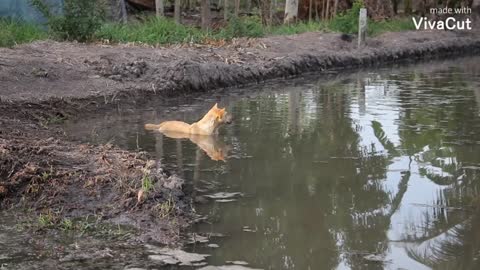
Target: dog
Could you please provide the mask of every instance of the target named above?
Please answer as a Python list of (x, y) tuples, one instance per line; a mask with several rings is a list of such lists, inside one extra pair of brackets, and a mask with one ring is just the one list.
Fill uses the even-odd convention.
[(145, 124), (145, 129), (150, 130), (157, 130), (163, 133), (166, 132), (181, 133), (191, 135), (210, 135), (217, 134), (220, 126), (231, 123), (232, 119), (230, 115), (226, 112), (225, 108), (222, 109), (218, 108), (217, 102), (205, 115), (202, 119), (197, 122), (190, 124), (180, 121), (169, 121), (163, 122), (159, 124)]
[(179, 121), (168, 121), (158, 124), (146, 124), (144, 129), (151, 130), (157, 130), (168, 137), (176, 139), (189, 139), (204, 151), (205, 151), (210, 158), (215, 161), (225, 161), (225, 157), (228, 150), (226, 146), (218, 141), (213, 135), (216, 135), (220, 126), (224, 124), (230, 124), (232, 121), (232, 117), (226, 112), (225, 108), (220, 109), (216, 103), (200, 121), (190, 124)]

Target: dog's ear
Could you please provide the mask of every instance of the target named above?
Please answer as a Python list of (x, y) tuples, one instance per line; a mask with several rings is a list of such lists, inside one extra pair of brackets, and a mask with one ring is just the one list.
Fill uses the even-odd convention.
[(211, 108), (214, 109), (218, 109), (218, 103), (214, 103), (216, 104)]
[(225, 113), (225, 108), (221, 109), (217, 109), (219, 110), (217, 112), (220, 117), (223, 117)]

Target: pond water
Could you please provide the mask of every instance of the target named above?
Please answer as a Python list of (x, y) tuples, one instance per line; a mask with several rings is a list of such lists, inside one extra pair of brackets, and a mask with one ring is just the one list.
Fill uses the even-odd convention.
[[(111, 142), (124, 148), (152, 152), (160, 163), (185, 178), (194, 192), (196, 213), (206, 216), (206, 220), (195, 225), (191, 230), (200, 235), (219, 233), (225, 236), (212, 238), (210, 242), (186, 247), (187, 251), (211, 254), (207, 262), (212, 265), (223, 265), (228, 261), (245, 261), (251, 268), (279, 269), (480, 269), (480, 92), (480, 56), (452, 60), (436, 61), (416, 65), (382, 68), (357, 72), (342, 71), (320, 76), (310, 76), (241, 89), (231, 89), (187, 99), (177, 99), (157, 104), (151, 103), (134, 110), (120, 110), (99, 116), (68, 123), (65, 130), (75, 138), (96, 142)], [(144, 123), (156, 123), (166, 120), (180, 120), (191, 122), (198, 120), (216, 101), (234, 116), (233, 124), (223, 127), (218, 138), (200, 140), (174, 139), (143, 129)], [(226, 198), (211, 198), (205, 196), (227, 191)]]

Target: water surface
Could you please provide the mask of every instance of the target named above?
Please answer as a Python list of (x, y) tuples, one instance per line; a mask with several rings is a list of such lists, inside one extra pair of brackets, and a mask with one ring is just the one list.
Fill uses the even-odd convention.
[[(73, 137), (95, 142), (111, 142), (127, 149), (148, 151), (157, 157), (158, 162), (185, 178), (194, 192), (196, 211), (208, 219), (195, 225), (192, 231), (199, 234), (220, 233), (226, 237), (212, 238), (211, 243), (219, 244), (217, 249), (201, 244), (186, 247), (191, 251), (211, 254), (208, 264), (223, 265), (227, 261), (241, 260), (256, 268), (277, 269), (480, 269), (480, 133), (480, 56), (454, 60), (431, 62), (413, 66), (384, 68), (358, 72), (343, 71), (326, 76), (310, 76), (258, 86), (247, 90), (228, 89), (223, 93), (189, 99), (173, 100), (161, 105), (152, 104), (136, 110), (123, 110), (67, 124), (67, 130)], [(234, 115), (234, 123), (226, 126), (215, 140), (195, 143), (187, 139), (175, 140), (143, 129), (143, 124), (175, 119), (190, 122), (198, 120), (216, 101)], [(235, 196), (234, 201), (209, 199), (203, 196), (218, 192), (240, 192), (243, 196)], [(211, 160), (214, 155), (224, 157), (225, 162)]]

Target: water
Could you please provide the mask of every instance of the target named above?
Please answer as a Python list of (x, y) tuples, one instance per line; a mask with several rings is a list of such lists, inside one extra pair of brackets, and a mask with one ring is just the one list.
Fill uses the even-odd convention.
[[(311, 76), (242, 89), (225, 90), (226, 96), (220, 93), (147, 105), (142, 108), (131, 110), (120, 109), (97, 117), (68, 123), (65, 130), (74, 138), (96, 142), (111, 142), (124, 148), (150, 151), (160, 163), (187, 179), (197, 202), (195, 211), (208, 217), (206, 222), (196, 224), (191, 231), (198, 234), (220, 233), (226, 236), (210, 240), (220, 248), (212, 248), (204, 244), (186, 246), (187, 251), (212, 254), (207, 261), (214, 266), (237, 260), (248, 262), (250, 267), (271, 269), (480, 269), (480, 129), (480, 56), (453, 60), (431, 62), (413, 66), (384, 68), (358, 72), (345, 71), (321, 77)], [(234, 123), (223, 128), (217, 139), (208, 141), (175, 140), (143, 129), (143, 124), (171, 120), (197, 121), (217, 101), (234, 115)], [(218, 192), (239, 192), (243, 194), (225, 202), (203, 197)], [(211, 160), (224, 155), (225, 162)]]

